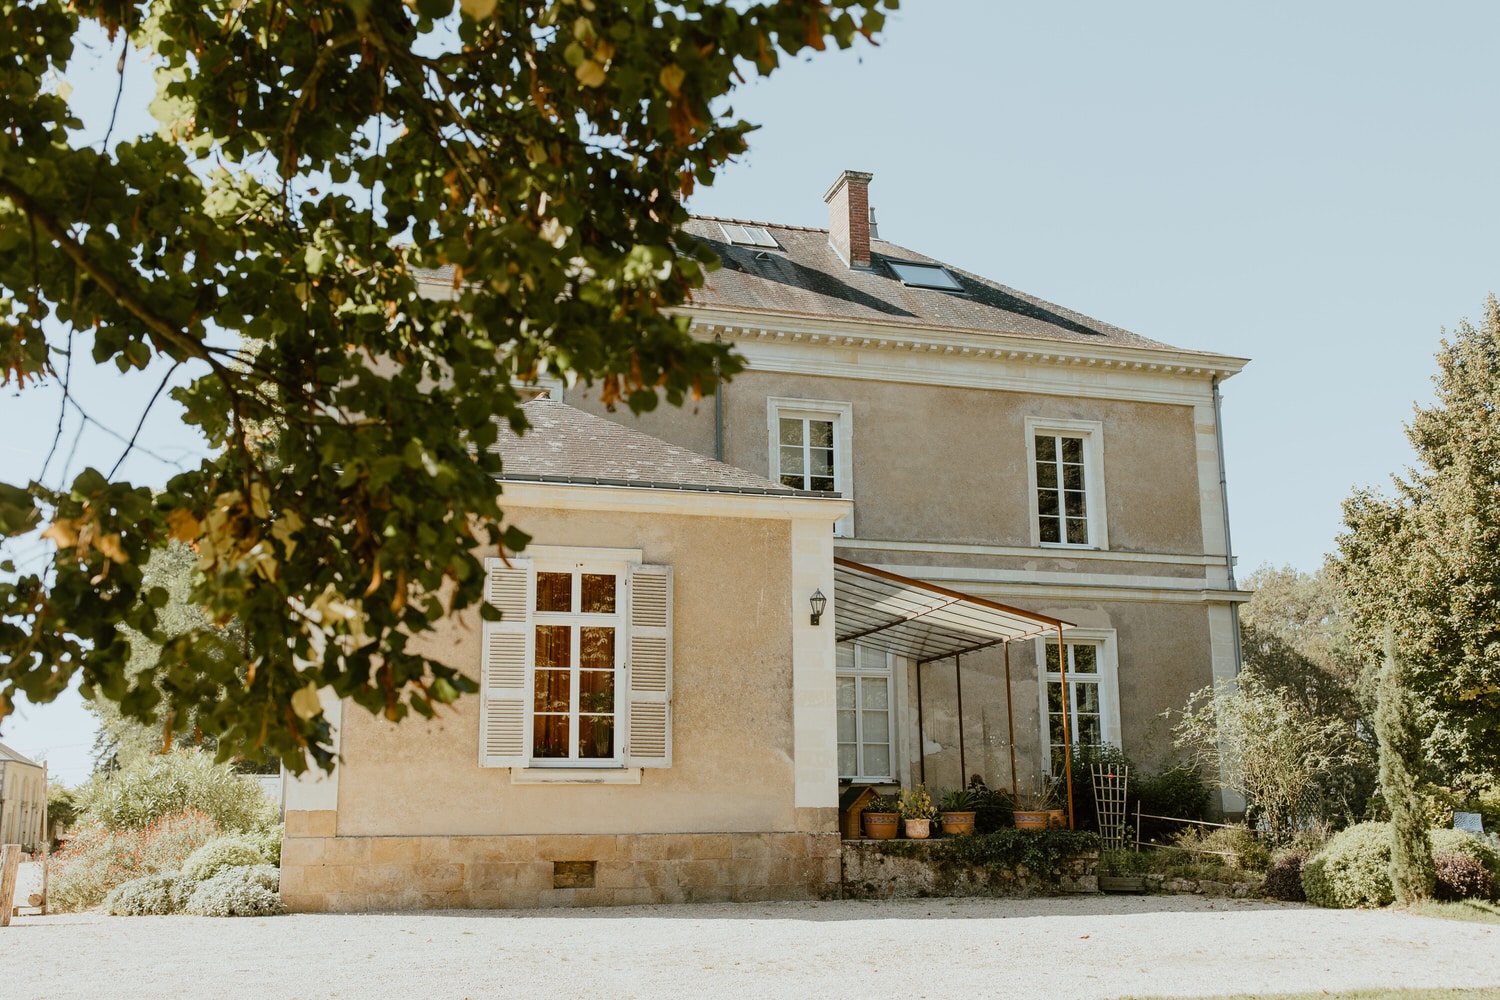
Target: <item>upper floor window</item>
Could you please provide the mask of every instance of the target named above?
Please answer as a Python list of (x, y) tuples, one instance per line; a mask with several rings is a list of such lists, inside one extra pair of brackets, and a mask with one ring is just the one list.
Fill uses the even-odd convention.
[[(836, 493), (846, 499), (853, 499), (851, 453), (852, 431), (852, 407), (849, 403), (773, 397), (768, 400), (770, 478), (792, 489)], [(853, 533), (853, 517), (851, 513), (834, 524), (834, 534), (850, 537)]]
[(1107, 548), (1107, 529), (1104, 509), (1103, 448), (1102, 424), (1092, 421), (1049, 421), (1029, 417), (1025, 420), (1030, 467), (1033, 544)]

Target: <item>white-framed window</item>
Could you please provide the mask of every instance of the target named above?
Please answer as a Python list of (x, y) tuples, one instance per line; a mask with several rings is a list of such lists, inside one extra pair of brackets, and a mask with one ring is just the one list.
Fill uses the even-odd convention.
[(1076, 420), (1049, 420), (1027, 416), (1025, 420), (1030, 486), (1029, 494), (1033, 545), (1107, 549), (1108, 545), (1103, 466), (1103, 431), (1101, 422)]
[(1069, 746), (1120, 745), (1120, 730), (1116, 643), (1114, 630), (1073, 628), (1065, 631), (1062, 652), (1065, 656), (1067, 692), (1066, 712), (1063, 703), (1063, 676), (1056, 634), (1038, 638), (1038, 661), (1041, 716), (1047, 736), (1042, 742), (1045, 768), (1052, 770), (1062, 768), (1065, 728)]
[(523, 557), (487, 560), (486, 601), (500, 611), (500, 620), (484, 622), (481, 674), (480, 764), (485, 767), (580, 768), (670, 767), (671, 727), (671, 568), (642, 564), (639, 550), (535, 546)]
[(849, 643), (837, 645), (836, 703), (839, 773), (841, 780), (864, 781), (890, 781), (896, 779), (894, 725), (896, 702), (891, 657), (886, 652)]
[[(843, 402), (771, 397), (768, 401), (770, 478), (793, 489), (835, 493), (846, 499), (853, 499), (852, 452), (852, 404)], [(846, 537), (854, 535), (853, 513), (835, 522), (834, 534)]]

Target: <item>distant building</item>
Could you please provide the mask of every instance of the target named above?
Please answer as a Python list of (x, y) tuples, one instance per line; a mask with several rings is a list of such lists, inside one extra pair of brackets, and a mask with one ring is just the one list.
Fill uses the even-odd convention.
[(26, 851), (40, 851), (45, 845), (44, 829), (46, 814), (47, 788), (45, 767), (0, 743), (0, 843), (21, 845)]

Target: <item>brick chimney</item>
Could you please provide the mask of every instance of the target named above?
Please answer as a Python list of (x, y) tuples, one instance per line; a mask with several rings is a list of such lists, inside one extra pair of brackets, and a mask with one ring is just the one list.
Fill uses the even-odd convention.
[(829, 242), (848, 267), (866, 269), (871, 266), (870, 247), (870, 214), (868, 198), (868, 185), (874, 175), (845, 169), (823, 197), (829, 208)]

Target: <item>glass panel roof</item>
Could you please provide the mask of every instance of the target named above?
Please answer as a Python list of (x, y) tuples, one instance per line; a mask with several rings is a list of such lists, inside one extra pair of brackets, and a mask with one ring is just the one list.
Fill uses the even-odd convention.
[(954, 291), (963, 291), (963, 286), (940, 265), (904, 262), (886, 261), (892, 270), (903, 283), (912, 286)]
[(778, 244), (765, 227), (753, 226), (725, 223), (720, 223), (720, 227), (726, 238), (731, 244), (772, 248), (779, 248)]

